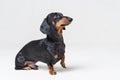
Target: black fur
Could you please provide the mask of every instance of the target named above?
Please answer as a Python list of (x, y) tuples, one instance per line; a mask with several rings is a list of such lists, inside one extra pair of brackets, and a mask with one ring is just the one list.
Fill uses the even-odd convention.
[[(56, 22), (60, 20), (58, 19), (60, 19), (64, 16), (60, 13), (52, 13), (48, 15), (47, 18), (45, 18), (40, 28), (41, 32), (47, 35), (47, 37), (43, 39), (39, 40), (32, 41), (27, 44), (20, 50), (15, 59), (15, 69), (22, 69), (24, 66), (24, 62), (27, 61), (31, 61), (35, 62), (40, 61), (45, 63), (49, 65), (50, 64), (54, 64), (60, 60), (64, 54), (65, 52), (65, 46), (64, 41), (62, 35), (60, 38), (59, 36), (56, 28), (52, 25), (52, 21)], [(54, 57), (55, 52), (56, 54), (57, 52), (59, 57), (56, 60)]]

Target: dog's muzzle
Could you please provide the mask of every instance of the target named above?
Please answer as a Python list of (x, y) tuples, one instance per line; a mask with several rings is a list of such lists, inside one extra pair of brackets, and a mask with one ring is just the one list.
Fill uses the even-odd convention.
[(60, 25), (64, 28), (62, 29), (65, 30), (65, 26), (69, 25), (73, 20), (72, 18), (65, 16), (67, 18), (68, 22), (67, 24), (64, 24)]

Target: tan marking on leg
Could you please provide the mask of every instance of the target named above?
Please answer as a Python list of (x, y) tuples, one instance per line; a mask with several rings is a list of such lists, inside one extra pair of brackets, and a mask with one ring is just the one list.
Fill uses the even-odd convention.
[(27, 67), (29, 71), (29, 68), (37, 70), (38, 69), (36, 65), (35, 66), (35, 62), (31, 61), (25, 61), (24, 66), (25, 70)]
[(27, 66), (28, 67), (24, 67), (23, 70), (31, 70), (31, 68)]
[(53, 67), (53, 65), (48, 65), (49, 72), (51, 75), (55, 75), (56, 73)]
[(64, 68), (66, 68), (65, 63), (65, 55), (64, 55), (61, 60), (61, 66)]

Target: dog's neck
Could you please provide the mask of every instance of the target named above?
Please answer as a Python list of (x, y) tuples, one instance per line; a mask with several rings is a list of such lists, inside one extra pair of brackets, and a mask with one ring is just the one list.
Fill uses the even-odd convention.
[(60, 27), (61, 28), (57, 28), (58, 35), (61, 37), (62, 35), (62, 30), (64, 30)]
[(60, 38), (61, 36), (62, 38), (62, 33), (63, 27), (59, 25), (61, 24), (57, 24), (54, 22), (52, 22), (52, 24), (57, 31), (57, 32)]
[(50, 27), (51, 29), (49, 34), (47, 34), (47, 39), (52, 42), (59, 42), (62, 43), (60, 42), (64, 43), (63, 40), (62, 31), (62, 27), (56, 27), (53, 25)]
[[(65, 43), (63, 42), (63, 38), (62, 34), (58, 34), (57, 31), (54, 35), (54, 32), (52, 35), (52, 33), (49, 35), (47, 35), (47, 39), (51, 42), (58, 42), (62, 43), (60, 42)], [(60, 31), (60, 33), (61, 33), (61, 32)]]

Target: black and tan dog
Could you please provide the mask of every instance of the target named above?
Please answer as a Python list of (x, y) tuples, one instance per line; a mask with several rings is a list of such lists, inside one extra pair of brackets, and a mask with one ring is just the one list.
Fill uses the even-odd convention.
[(54, 12), (55, 13), (50, 13), (44, 20), (41, 26), (40, 27), (41, 32), (47, 35), (47, 37), (43, 39), (39, 40), (32, 41), (25, 45), (19, 52), (16, 56), (15, 61), (15, 69), (18, 70), (27, 70), (34, 69), (34, 70), (38, 69), (38, 66), (34, 64), (39, 61), (46, 63), (48, 66), (48, 67), (50, 74), (56, 74), (55, 69), (54, 71), (53, 65), (60, 60), (61, 60), (61, 64), (63, 68), (66, 68), (64, 61), (65, 59), (65, 54), (64, 56), (65, 50), (65, 46), (62, 34), (62, 30), (65, 30), (65, 26), (69, 25), (71, 23), (72, 19), (72, 18), (65, 16), (64, 17), (62, 13)]

